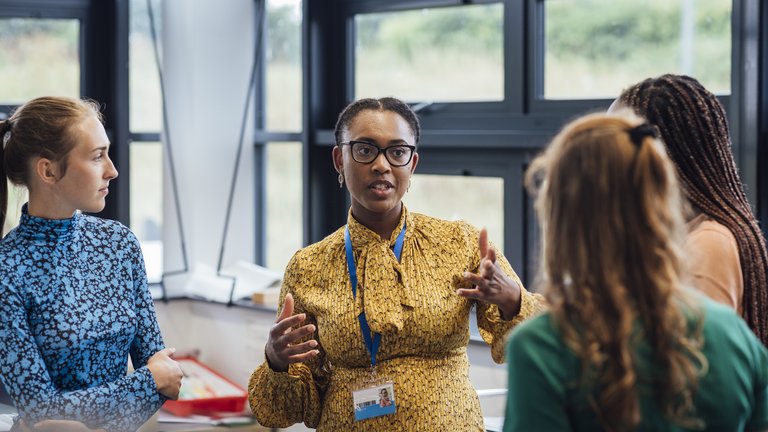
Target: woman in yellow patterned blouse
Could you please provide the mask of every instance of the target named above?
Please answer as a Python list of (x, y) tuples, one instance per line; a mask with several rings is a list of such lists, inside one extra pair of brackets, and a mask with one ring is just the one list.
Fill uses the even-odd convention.
[[(469, 337), (469, 312), (476, 304), (479, 329), (484, 340), (491, 345), (494, 361), (503, 362), (504, 336), (508, 330), (543, 307), (541, 297), (527, 292), (505, 258), (488, 246), (487, 235), (464, 222), (451, 222), (409, 212), (401, 202), (420, 157), (416, 151), (420, 130), (418, 119), (408, 105), (394, 98), (357, 100), (343, 110), (337, 123), (333, 158), (341, 187), (345, 181), (352, 201), (347, 224), (323, 240), (297, 252), (286, 268), (281, 295), (282, 308), (266, 345), (266, 362), (254, 371), (249, 384), (250, 405), (260, 424), (281, 428), (300, 422), (323, 431), (393, 431), (398, 430), (443, 431), (484, 430), (479, 401), (469, 379), (466, 349)], [(390, 395), (391, 405), (378, 402), (382, 388)]]

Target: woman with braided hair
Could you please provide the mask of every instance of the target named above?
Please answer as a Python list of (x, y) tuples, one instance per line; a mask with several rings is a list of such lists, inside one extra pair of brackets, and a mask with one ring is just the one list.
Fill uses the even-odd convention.
[(537, 186), (536, 211), (542, 228), (540, 281), (550, 309), (513, 329), (507, 343), (508, 393), (504, 432), (545, 431), (768, 431), (768, 352), (733, 309), (717, 303), (687, 285), (681, 257), (682, 244), (686, 235), (681, 192), (674, 170), (654, 127), (626, 110), (625, 115), (595, 114), (578, 119), (565, 127), (540, 157), (534, 160), (526, 176), (528, 186)]
[(695, 286), (716, 301), (730, 305), (740, 313), (752, 330), (764, 344), (768, 345), (768, 256), (763, 235), (749, 204), (732, 155), (728, 124), (724, 109), (715, 96), (692, 77), (668, 74), (655, 78), (649, 78), (626, 89), (611, 107), (628, 107), (657, 127), (670, 157), (675, 166), (684, 192), (693, 209), (688, 222), (688, 235), (684, 246)]

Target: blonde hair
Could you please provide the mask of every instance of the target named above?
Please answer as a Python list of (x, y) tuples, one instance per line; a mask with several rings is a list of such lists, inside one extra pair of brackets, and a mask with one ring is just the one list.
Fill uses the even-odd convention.
[(650, 346), (657, 376), (652, 377), (658, 403), (669, 420), (688, 427), (702, 426), (695, 417), (693, 402), (698, 373), (706, 367), (706, 360), (701, 353), (701, 320), (691, 332), (685, 312), (695, 313), (695, 306), (680, 289), (682, 269), (680, 247), (684, 233), (681, 198), (673, 167), (652, 127), (628, 112), (620, 115), (592, 114), (573, 121), (560, 132), (543, 154), (534, 160), (526, 175), (526, 182), (530, 189), (538, 186), (536, 206), (543, 233), (540, 282), (551, 307), (551, 314), (567, 345), (575, 351), (582, 361), (582, 380), (601, 424), (608, 430), (630, 430), (640, 422), (635, 351), (641, 339)]
[(88, 117), (96, 117), (99, 121), (103, 120), (98, 103), (91, 100), (62, 97), (39, 97), (28, 102), (16, 109), (9, 119), (0, 122), (0, 228), (5, 221), (8, 201), (8, 192), (6, 178), (13, 184), (27, 186), (29, 181), (29, 162), (34, 156), (62, 162), (62, 175), (66, 172), (68, 155), (75, 146), (77, 137), (71, 130)]

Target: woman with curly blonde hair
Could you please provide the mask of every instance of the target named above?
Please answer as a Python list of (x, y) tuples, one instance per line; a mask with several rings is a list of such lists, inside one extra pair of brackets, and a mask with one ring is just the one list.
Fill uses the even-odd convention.
[(570, 123), (533, 163), (526, 176), (529, 187), (538, 185), (537, 210), (542, 229), (541, 283), (551, 309), (513, 330), (507, 346), (509, 385), (505, 431), (596, 430), (762, 430), (768, 427), (768, 352), (732, 309), (719, 305), (685, 286), (686, 275), (680, 251), (685, 232), (680, 192), (673, 167), (651, 125), (627, 112), (623, 115), (592, 114)]

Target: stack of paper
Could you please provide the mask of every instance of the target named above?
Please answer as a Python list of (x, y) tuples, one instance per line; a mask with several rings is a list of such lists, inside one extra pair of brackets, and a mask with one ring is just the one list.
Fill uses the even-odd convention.
[(261, 292), (279, 287), (282, 281), (281, 274), (255, 264), (243, 261), (239, 261), (225, 268), (217, 275), (214, 267), (201, 263), (197, 263), (185, 287), (185, 293), (190, 296), (199, 297), (209, 300), (225, 303), (229, 302), (233, 284), (234, 290), (231, 300), (236, 301), (250, 298), (254, 293)]

